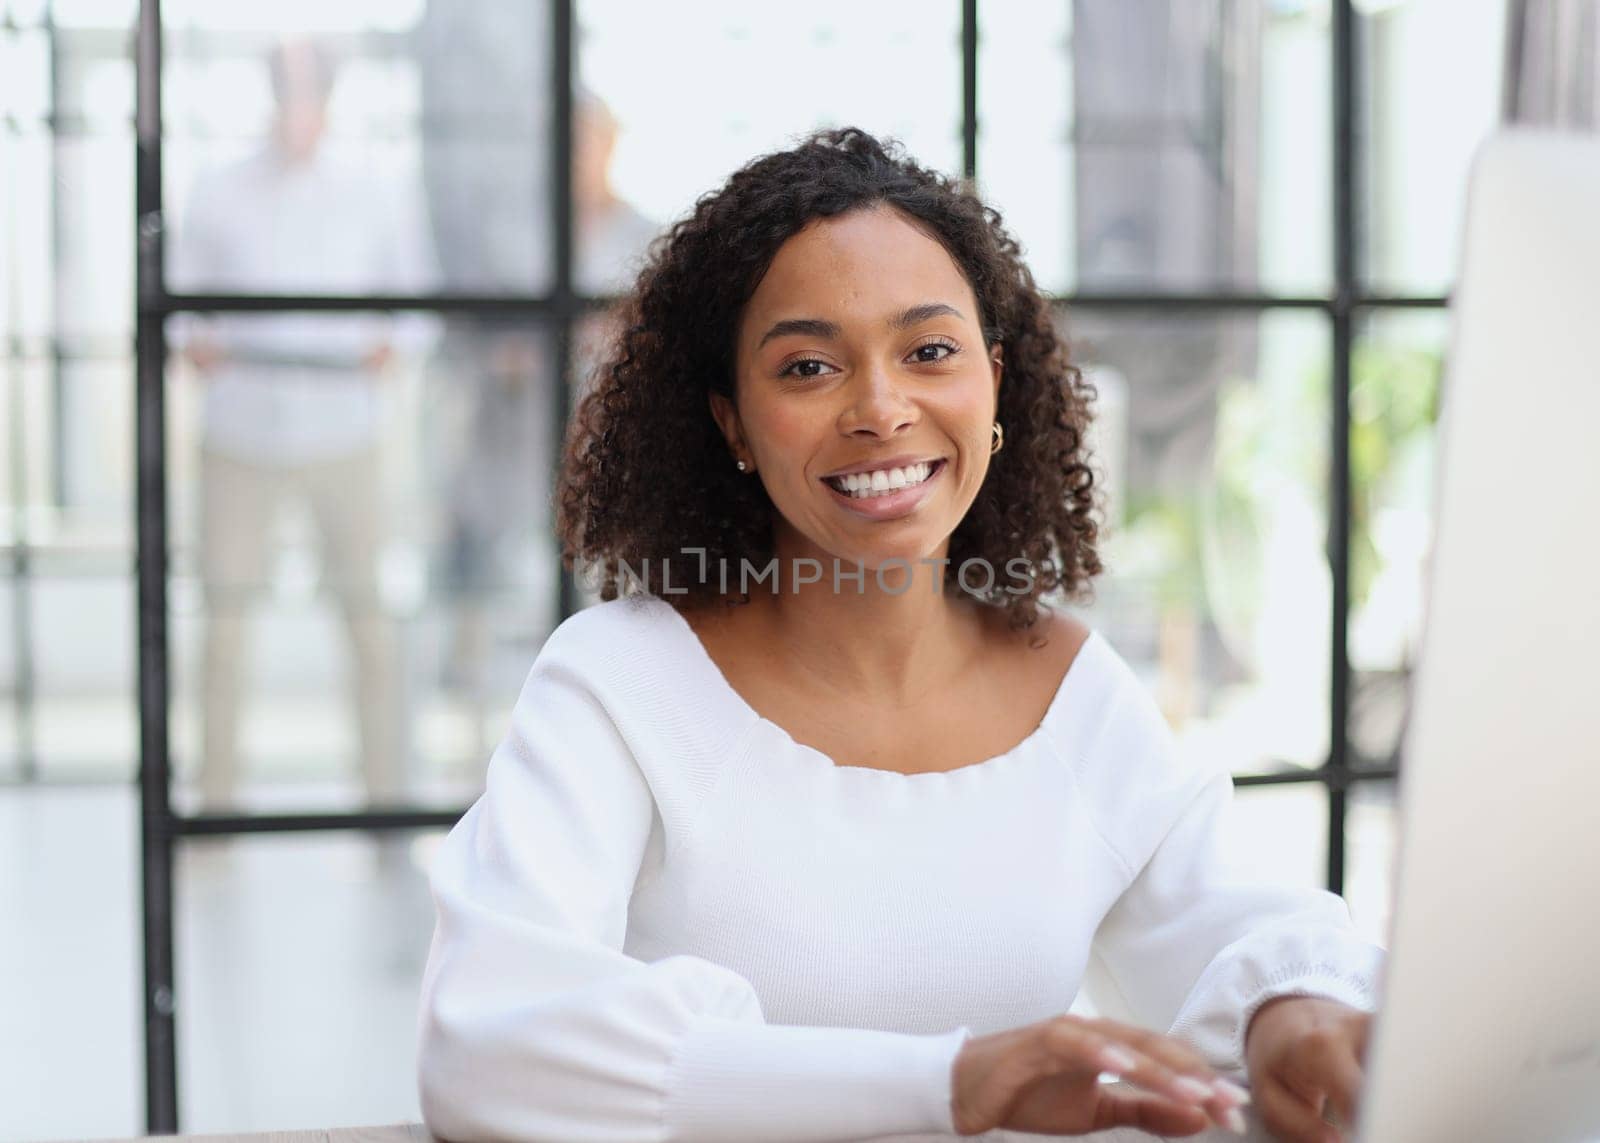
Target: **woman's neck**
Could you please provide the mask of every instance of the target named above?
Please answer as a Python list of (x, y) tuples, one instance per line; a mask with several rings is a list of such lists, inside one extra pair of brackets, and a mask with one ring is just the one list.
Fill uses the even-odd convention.
[(890, 706), (908, 706), (957, 675), (983, 646), (986, 629), (981, 606), (969, 596), (944, 584), (944, 565), (932, 562), (914, 563), (907, 569), (892, 563), (879, 574), (864, 567), (858, 582), (855, 562), (839, 559), (837, 585), (832, 556), (811, 555), (821, 566), (820, 577), (805, 583), (819, 572), (799, 554), (779, 553), (777, 587), (752, 586), (750, 592), (762, 632), (784, 651), (785, 662), (811, 690), (874, 698)]

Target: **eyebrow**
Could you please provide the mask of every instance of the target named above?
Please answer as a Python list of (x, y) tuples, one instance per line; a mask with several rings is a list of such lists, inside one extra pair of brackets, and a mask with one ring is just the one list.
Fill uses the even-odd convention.
[[(763, 335), (757, 346), (758, 350), (771, 340), (785, 335), (800, 334), (828, 339), (837, 339), (841, 333), (841, 327), (836, 323), (823, 319), (807, 318), (803, 319), (788, 319), (777, 322)], [(911, 307), (896, 315), (891, 316), (886, 324), (891, 331), (901, 331), (938, 316), (952, 316), (962, 320), (961, 312), (946, 303), (925, 303)]]

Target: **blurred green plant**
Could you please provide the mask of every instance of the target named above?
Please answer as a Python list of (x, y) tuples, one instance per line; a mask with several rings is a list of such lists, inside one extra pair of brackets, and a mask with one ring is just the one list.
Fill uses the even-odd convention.
[[(1326, 511), (1329, 371), (1325, 360), (1311, 367), (1301, 384), (1286, 393), (1270, 394), (1252, 379), (1232, 379), (1220, 390), (1214, 471), (1210, 483), (1174, 491), (1128, 490), (1123, 528), (1135, 562), (1147, 571), (1157, 599), (1163, 608), (1215, 609), (1222, 601), (1208, 596), (1205, 571), (1208, 545), (1214, 563), (1222, 552), (1228, 563), (1229, 596), (1239, 607), (1260, 596), (1265, 503), (1286, 484)], [(1437, 418), (1442, 357), (1434, 350), (1369, 341), (1358, 344), (1353, 354), (1350, 404), (1351, 516), (1351, 606), (1363, 605), (1382, 566), (1371, 525), (1396, 461), (1433, 428)]]
[(1128, 554), (1128, 562), (1143, 574), (1156, 600), (1164, 609), (1198, 602), (1198, 586), (1195, 574), (1198, 545), (1194, 510), (1188, 499), (1144, 490), (1129, 490), (1124, 500), (1125, 516), (1118, 539)]
[(1352, 490), (1351, 513), (1351, 605), (1364, 603), (1383, 562), (1374, 540), (1373, 525), (1376, 509), (1382, 505), (1397, 461), (1420, 439), (1433, 434), (1438, 415), (1443, 355), (1437, 350), (1369, 341), (1358, 344), (1352, 358), (1350, 451)]

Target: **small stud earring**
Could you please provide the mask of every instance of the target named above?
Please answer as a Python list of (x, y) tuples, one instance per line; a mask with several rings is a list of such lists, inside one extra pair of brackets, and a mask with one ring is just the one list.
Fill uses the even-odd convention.
[(746, 471), (747, 467), (746, 462), (741, 460), (737, 462), (737, 466), (738, 470), (742, 472)]

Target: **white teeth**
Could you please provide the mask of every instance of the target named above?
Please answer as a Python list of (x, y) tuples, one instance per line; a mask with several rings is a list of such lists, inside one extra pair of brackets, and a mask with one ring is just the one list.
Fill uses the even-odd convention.
[(830, 483), (853, 498), (867, 498), (923, 483), (931, 474), (935, 465), (928, 463), (920, 463), (903, 467), (878, 470), (871, 473), (858, 473), (829, 479)]

